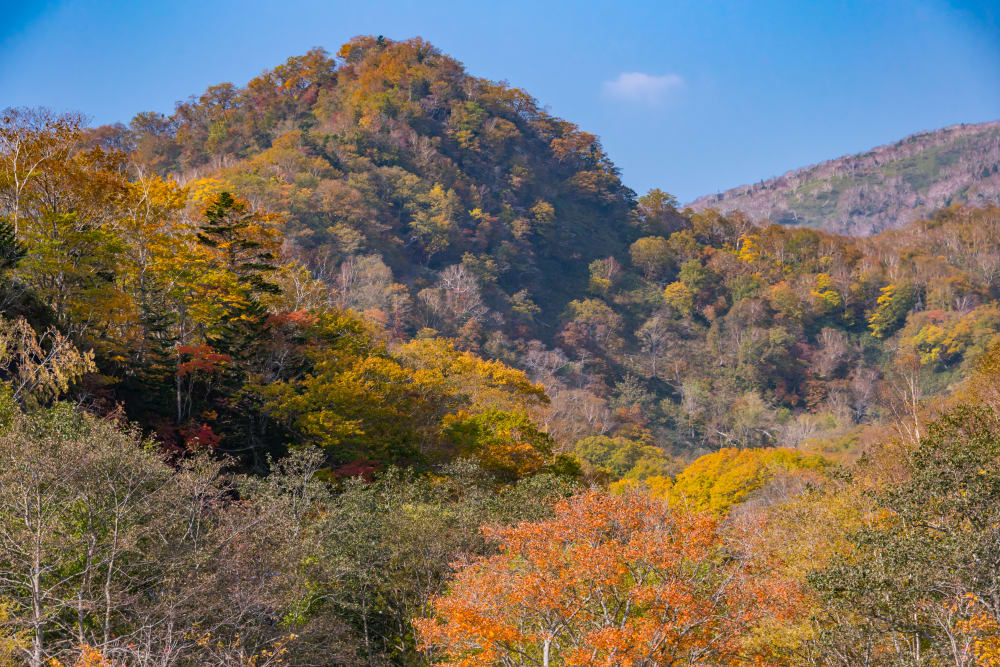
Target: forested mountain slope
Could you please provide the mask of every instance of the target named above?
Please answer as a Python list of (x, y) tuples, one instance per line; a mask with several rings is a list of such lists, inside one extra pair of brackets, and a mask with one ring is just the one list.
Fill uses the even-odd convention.
[[(227, 186), (257, 206), (286, 214), (285, 241), (313, 263), (335, 269), (345, 257), (379, 256), (399, 281), (417, 289), (430, 286), (439, 270), (456, 264), (483, 284), (488, 305), (530, 323), (536, 302), (550, 315), (587, 282), (586, 265), (601, 254), (620, 253), (635, 236), (633, 193), (621, 184), (617, 171), (594, 136), (546, 113), (526, 92), (468, 75), (459, 63), (420, 39), (400, 43), (365, 36), (342, 46), (337, 60), (316, 49), (252, 80), (244, 88), (222, 83), (179, 105), (174, 115), (140, 114), (126, 127), (104, 128), (97, 133), (104, 140), (135, 148), (135, 158), (163, 175), (170, 173), (197, 192), (214, 193)], [(372, 302), (351, 304), (390, 311), (392, 307), (372, 294)], [(451, 322), (438, 322), (436, 328), (452, 334)]]
[[(419, 39), (400, 42), (359, 36), (332, 57), (317, 49), (262, 74), (242, 88), (222, 83), (179, 105), (173, 115), (140, 114), (129, 124), (90, 130), (88, 143), (123, 150), (128, 159), (183, 185), (190, 217), (225, 190), (234, 193), (277, 225), (282, 255), (319, 283), (330, 306), (351, 310), (399, 344), (413, 338), (448, 337), (459, 349), (511, 364), (545, 387), (549, 403), (534, 416), (562, 449), (597, 461), (605, 450), (640, 452), (650, 444), (667, 456), (646, 473), (677, 468), (670, 460), (729, 446), (793, 445), (818, 437), (850, 443), (857, 426), (897, 408), (887, 384), (910, 355), (918, 355), (922, 393), (939, 392), (972, 363), (997, 333), (996, 210), (950, 209), (906, 229), (861, 240), (803, 229), (759, 228), (743, 213), (681, 212), (672, 196), (657, 190), (638, 198), (623, 185), (596, 138), (544, 112), (527, 93), (467, 75), (459, 63)], [(272, 436), (278, 441), (302, 430), (270, 409)], [(975, 143), (998, 128), (954, 129), (955, 138)], [(919, 155), (934, 137), (918, 137), (890, 153)], [(393, 460), (368, 444), (342, 459)]]
[(892, 144), (877, 147), (864, 153), (846, 156), (790, 171), (779, 177), (730, 189), (722, 193), (700, 197), (689, 204), (695, 210), (714, 208), (723, 212), (741, 210), (755, 220), (825, 229), (832, 232), (863, 235), (901, 226), (939, 208), (958, 203), (977, 205), (1000, 202), (1000, 120), (988, 123), (952, 126), (935, 131), (914, 134)]
[(1000, 391), (1000, 207), (952, 204), (901, 227), (865, 237), (755, 222), (740, 212), (682, 210), (660, 189), (635, 198), (593, 136), (545, 113), (526, 93), (476, 78), (425, 42), (361, 37), (331, 56), (318, 49), (291, 59), (240, 88), (221, 83), (167, 115), (141, 114), (125, 125), (89, 129), (78, 115), (18, 108), (0, 112), (0, 665), (48, 666), (563, 664), (614, 665), (995, 665), (1000, 654)]

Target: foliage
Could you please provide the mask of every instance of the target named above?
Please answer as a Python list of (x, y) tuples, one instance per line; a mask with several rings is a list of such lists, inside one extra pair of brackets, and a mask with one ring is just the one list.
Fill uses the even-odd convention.
[[(81, 378), (89, 399), (105, 406), (123, 402), (130, 417), (154, 429), (174, 448), (205, 440), (260, 472), (295, 439), (324, 444), (334, 464), (434, 459), (442, 449), (440, 420), (467, 407), (430, 401), (407, 363), (393, 367), (394, 347), (414, 338), (449, 337), (459, 350), (530, 372), (531, 382), (544, 382), (550, 404), (524, 408), (563, 451), (589, 435), (631, 436), (638, 429), (671, 455), (689, 458), (727, 446), (795, 446), (807, 439), (844, 437), (858, 426), (898, 412), (896, 360), (916, 351), (923, 363), (916, 387), (921, 398), (939, 393), (967, 369), (991, 342), (998, 282), (996, 210), (953, 207), (902, 230), (860, 240), (806, 229), (756, 225), (739, 212), (680, 210), (674, 197), (657, 188), (637, 199), (624, 185), (594, 136), (548, 114), (525, 92), (474, 77), (428, 43), (358, 37), (331, 56), (320, 48), (292, 58), (241, 87), (223, 83), (179, 104), (173, 115), (140, 114), (127, 126), (84, 128), (79, 118), (39, 111), (11, 110), (4, 117), (0, 261), (8, 319), (24, 316), (38, 333), (53, 325), (82, 353), (92, 349), (98, 372)], [(329, 341), (311, 335), (307, 321), (349, 309), (371, 329), (371, 361), (337, 371), (337, 388), (322, 357)], [(616, 387), (632, 377), (644, 399), (623, 401)], [(397, 400), (421, 415), (414, 424), (385, 405)], [(328, 388), (338, 406), (325, 412), (315, 401)], [(350, 375), (367, 378), (380, 405), (365, 404), (365, 384)], [(397, 382), (416, 391), (405, 396), (378, 385)]]
[(860, 617), (859, 625), (873, 636), (873, 651), (887, 660), (934, 659), (956, 664), (989, 664), (997, 639), (997, 575), (1000, 553), (995, 530), (1000, 477), (996, 474), (1000, 451), (1000, 424), (991, 408), (962, 405), (930, 424), (926, 435), (908, 457), (910, 479), (881, 490), (870, 523), (850, 535), (853, 549), (849, 557), (837, 559), (812, 577), (813, 584), (829, 599)]
[(666, 477), (679, 471), (682, 464), (665, 453), (662, 449), (622, 437), (594, 436), (578, 441), (572, 451), (576, 457), (601, 470), (613, 480), (627, 479), (642, 480), (655, 476)]
[(300, 450), (278, 463), (267, 478), (232, 476), (205, 454), (168, 464), (151, 441), (142, 441), (134, 430), (60, 406), (27, 415), (16, 410), (0, 435), (0, 457), (3, 461), (0, 497), (0, 593), (5, 601), (5, 650), (39, 667), (52, 659), (71, 664), (81, 658), (128, 664), (154, 660), (163, 664), (301, 664), (334, 659), (338, 664), (366, 664), (413, 653), (409, 618), (420, 613), (430, 596), (440, 591), (452, 561), (462, 553), (487, 553), (491, 545), (479, 534), (478, 525), (546, 517), (550, 500), (568, 494), (573, 487), (563, 479), (539, 474), (498, 492), (491, 474), (466, 461), (453, 464), (432, 477), (389, 471), (372, 484), (358, 478), (347, 482), (339, 493), (319, 478), (323, 459), (315, 450)]
[[(743, 213), (685, 209), (659, 188), (636, 199), (593, 135), (549, 114), (524, 91), (474, 77), (425, 41), (357, 37), (333, 55), (313, 48), (239, 87), (222, 83), (178, 105), (172, 115), (141, 113), (128, 125), (87, 128), (79, 116), (24, 109), (0, 113), (0, 659), (31, 664), (425, 664), (427, 659), (473, 664), (540, 662), (552, 664), (989, 664), (997, 655), (994, 516), (1000, 274), (1000, 209), (951, 206), (898, 230), (861, 239), (755, 222)], [(581, 478), (596, 487), (565, 501)]]
[(869, 318), (869, 326), (874, 336), (878, 338), (884, 338), (893, 333), (902, 323), (906, 315), (915, 302), (917, 295), (913, 286), (908, 284), (900, 285), (889, 284), (881, 289), (881, 293), (876, 302), (877, 306)]
[(499, 554), (469, 562), (461, 568), (447, 593), (432, 600), (433, 616), (416, 622), (421, 644), (440, 664), (487, 665), (526, 660), (545, 665), (695, 664), (736, 661), (750, 657), (742, 655), (741, 634), (765, 617), (781, 614), (782, 600), (791, 593), (777, 584), (745, 578), (752, 564), (738, 561), (722, 567), (712, 566), (722, 547), (714, 522), (704, 516), (679, 512), (641, 495), (612, 496), (592, 491), (558, 503), (552, 520), (485, 530), (502, 545)]
[(722, 513), (746, 499), (750, 493), (762, 487), (779, 472), (798, 470), (822, 471), (829, 463), (819, 456), (803, 454), (794, 450), (778, 448), (768, 449), (747, 449), (725, 448), (717, 452), (700, 457), (678, 474), (669, 494), (675, 502), (699, 511)]
[(40, 336), (23, 317), (11, 322), (0, 319), (0, 370), (5, 376), (5, 384), (10, 395), (16, 402), (34, 404), (45, 403), (67, 393), (71, 385), (87, 373), (96, 370), (93, 360), (93, 352), (80, 352), (70, 340), (52, 326)]

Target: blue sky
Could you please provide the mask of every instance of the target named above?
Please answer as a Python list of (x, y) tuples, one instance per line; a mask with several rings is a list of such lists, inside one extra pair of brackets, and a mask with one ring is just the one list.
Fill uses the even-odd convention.
[(754, 0), (737, 2), (679, 1), (558, 2), (510, 0), (504, 3), (411, 1), (374, 2), (327, 0), (218, 1), (0, 0), (0, 106), (38, 105), (87, 113), (95, 123), (126, 121), (141, 110), (171, 111), (175, 102), (223, 80), (242, 84), (263, 70), (319, 44), (332, 52), (354, 34), (382, 34), (393, 39), (421, 36), (464, 63), (471, 74), (507, 81), (530, 92), (553, 112), (600, 136), (628, 185), (639, 192), (659, 186), (684, 201), (821, 160), (866, 149), (923, 129), (1000, 119), (1000, 6), (999, 2)]

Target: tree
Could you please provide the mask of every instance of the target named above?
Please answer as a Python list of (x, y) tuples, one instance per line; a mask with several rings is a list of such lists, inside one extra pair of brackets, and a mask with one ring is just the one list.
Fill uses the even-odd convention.
[(675, 459), (669, 456), (660, 448), (622, 437), (611, 437), (600, 435), (582, 439), (573, 446), (572, 453), (577, 457), (593, 466), (603, 469), (610, 477), (612, 481), (626, 478), (640, 480), (653, 476), (667, 477), (677, 472), (681, 464)]
[(428, 324), (436, 327), (447, 334), (453, 334), (470, 320), (481, 321), (489, 311), (482, 300), (480, 286), (475, 276), (462, 264), (456, 264), (448, 267), (441, 272), (434, 287), (421, 290), (418, 296), (429, 312)]
[(494, 547), (478, 528), (483, 523), (511, 524), (550, 517), (553, 502), (572, 493), (575, 487), (566, 479), (545, 474), (532, 476), (497, 491), (493, 475), (467, 460), (460, 460), (438, 469), (434, 478), (412, 475), (406, 470), (390, 469), (369, 483), (360, 478), (349, 479), (332, 504), (325, 524), (327, 533), (325, 560), (333, 564), (338, 577), (324, 584), (324, 592), (338, 612), (356, 631), (366, 664), (422, 664), (411, 619), (424, 614), (432, 597), (443, 592), (456, 560), (472, 554), (492, 554)]
[(877, 306), (869, 317), (869, 327), (876, 338), (886, 338), (896, 331), (904, 322), (908, 313), (916, 302), (919, 295), (914, 285), (907, 283), (898, 285), (892, 283), (882, 288), (881, 293), (877, 300)]
[(329, 508), (329, 489), (314, 477), (322, 459), (303, 451), (278, 464), (267, 481), (222, 474), (222, 463), (201, 455), (167, 463), (154, 442), (141, 440), (136, 429), (86, 415), (65, 404), (51, 409), (27, 414), (7, 408), (0, 434), (0, 588), (22, 663), (41, 667), (56, 659), (72, 664), (82, 647), (114, 664), (158, 665), (209, 664), (277, 664), (285, 660), (308, 664), (327, 659), (345, 662), (343, 625), (317, 602), (316, 591), (334, 576), (322, 558), (322, 536), (330, 534), (322, 509)]
[(716, 452), (700, 457), (678, 474), (671, 492), (671, 498), (677, 503), (697, 510), (721, 514), (743, 501), (754, 491), (762, 487), (777, 475), (787, 471), (821, 471), (830, 464), (818, 455), (806, 455), (791, 449), (779, 448), (745, 449), (724, 448)]
[(386, 326), (398, 334), (407, 322), (410, 305), (409, 293), (404, 285), (392, 282), (393, 277), (392, 272), (377, 255), (347, 257), (341, 264), (333, 279), (333, 284), (336, 305), (343, 309), (351, 309)]
[[(197, 235), (198, 241), (216, 250), (218, 263), (235, 277), (247, 300), (259, 299), (260, 295), (279, 293), (279, 288), (267, 278), (277, 270), (277, 254), (280, 244), (279, 236), (268, 217), (251, 211), (247, 202), (235, 199), (229, 192), (223, 191), (210, 203), (205, 212), (205, 221)], [(242, 304), (245, 309), (251, 304)]]
[(667, 239), (659, 236), (651, 236), (638, 239), (632, 244), (629, 250), (633, 264), (641, 269), (647, 279), (654, 280), (661, 278), (669, 269), (673, 260), (673, 251)]
[(663, 293), (665, 302), (680, 316), (689, 316), (693, 310), (696, 293), (682, 281), (676, 281), (666, 286)]
[(27, 199), (33, 199), (31, 185), (41, 176), (50, 162), (64, 159), (72, 143), (79, 135), (82, 118), (76, 115), (57, 115), (45, 110), (13, 109), (7, 108), (0, 116), (0, 190), (15, 236), (20, 234), (22, 217)]
[(427, 194), (419, 198), (419, 205), (414, 214), (410, 226), (415, 238), (420, 241), (428, 260), (447, 249), (451, 243), (451, 239), (457, 230), (458, 220), (461, 210), (458, 198), (454, 190), (446, 190), (441, 184), (435, 184)]
[(93, 351), (79, 351), (69, 339), (54, 328), (50, 328), (39, 335), (23, 317), (9, 322), (0, 317), (0, 376), (4, 381), (10, 397), (19, 404), (42, 405), (49, 403), (67, 393), (72, 385), (87, 373), (96, 371)]
[(525, 412), (511, 412), (489, 409), (475, 416), (464, 412), (445, 417), (442, 424), (444, 437), (456, 448), (459, 456), (472, 459), (485, 470), (493, 474), (501, 481), (510, 482), (540, 471), (550, 460), (554, 443), (551, 436), (539, 429)]
[(139, 591), (126, 589), (143, 579), (135, 567), (142, 560), (143, 540), (152, 526), (151, 517), (164, 508), (155, 504), (166, 499), (161, 494), (171, 470), (150, 452), (136, 447), (132, 435), (73, 413), (64, 405), (51, 412), (25, 417), (16, 414), (0, 436), (0, 456), (3, 460), (0, 499), (0, 565), (2, 594), (14, 603), (15, 612), (31, 635), (30, 646), (25, 648), (25, 662), (38, 667), (70, 645), (107, 646), (119, 628), (122, 601)]
[(623, 318), (616, 313), (601, 299), (586, 299), (570, 301), (565, 317), (566, 323), (559, 335), (568, 346), (602, 355), (619, 350), (622, 344), (619, 332), (623, 324)]
[(460, 567), (447, 593), (431, 600), (432, 616), (415, 621), (420, 645), (436, 663), (451, 665), (649, 665), (695, 665), (753, 660), (742, 652), (741, 639), (760, 619), (780, 615), (792, 592), (763, 578), (750, 579), (751, 562), (718, 560), (724, 549), (714, 521), (702, 515), (684, 513), (643, 495), (615, 496), (593, 490), (557, 503), (553, 519), (507, 527), (487, 527), (484, 534), (500, 543), (500, 554), (473, 559)]
[(990, 406), (960, 405), (934, 422), (905, 460), (910, 479), (887, 486), (877, 494), (873, 520), (849, 534), (852, 549), (809, 577), (829, 605), (831, 613), (850, 613), (854, 618), (853, 624), (871, 637), (874, 654), (886, 662), (924, 661), (928, 664), (995, 664), (1000, 638), (1000, 543), (996, 529), (1000, 518), (1000, 419)]
[(62, 130), (47, 127), (46, 141), (64, 142), (63, 147), (37, 165), (30, 181), (32, 186), (19, 195), (20, 214), (16, 234), (26, 252), (13, 271), (14, 278), (26, 286), (53, 311), (57, 322), (64, 330), (91, 336), (130, 313), (131, 306), (116, 279), (121, 268), (115, 260), (124, 250), (118, 225), (128, 193), (124, 156), (118, 152), (96, 148), (88, 150), (69, 150), (82, 137), (78, 126), (60, 139)]
[(262, 398), (265, 414), (285, 425), (295, 437), (295, 446), (315, 445), (326, 450), (331, 463), (344, 464), (357, 460), (364, 462), (388, 462), (410, 460), (418, 456), (422, 445), (429, 448), (430, 442), (421, 442), (417, 426), (432, 421), (427, 415), (432, 408), (436, 387), (435, 379), (413, 374), (374, 340), (369, 329), (355, 317), (347, 313), (329, 313), (310, 322), (303, 333), (307, 341), (306, 364), (292, 377), (259, 385), (255, 389)]
[(678, 203), (676, 197), (655, 187), (638, 199), (637, 207), (640, 223), (644, 231), (650, 234), (656, 234), (666, 236), (679, 230), (684, 221), (677, 211)]
[[(524, 474), (537, 470), (536, 457), (548, 458), (548, 437), (529, 420), (526, 413), (548, 401), (541, 386), (530, 382), (523, 372), (457, 349), (453, 343), (438, 339), (415, 340), (391, 350), (373, 340), (370, 330), (348, 313), (330, 314), (317, 318), (303, 333), (311, 342), (306, 351), (308, 362), (299, 375), (258, 387), (267, 413), (287, 426), (296, 437), (295, 445), (315, 444), (327, 450), (331, 463), (422, 463), (448, 461), (461, 454), (478, 457), (496, 469)], [(504, 447), (510, 448), (511, 460), (504, 460)], [(473, 430), (467, 433), (458, 423)], [(477, 417), (484, 412), (493, 416)]]
[(656, 378), (658, 374), (660, 358), (669, 347), (675, 335), (670, 318), (665, 314), (658, 312), (643, 323), (636, 332), (636, 337), (639, 341), (644, 358), (649, 377)]
[(4, 272), (15, 267), (20, 260), (23, 259), (27, 252), (23, 244), (18, 240), (16, 232), (12, 224), (4, 220), (0, 220), (0, 272)]
[(609, 257), (602, 259), (597, 259), (591, 262), (589, 266), (590, 276), (590, 289), (599, 294), (607, 294), (615, 285), (621, 276), (621, 267), (614, 257)]
[[(236, 199), (225, 190), (212, 199), (205, 211), (205, 220), (195, 237), (208, 252), (208, 261), (213, 270), (213, 298), (221, 303), (223, 310), (218, 321), (210, 323), (203, 340), (207, 355), (222, 355), (228, 363), (216, 366), (215, 391), (206, 392), (208, 414), (219, 414), (218, 424), (228, 437), (230, 445), (238, 443), (239, 449), (252, 454), (255, 465), (261, 467), (266, 421), (260, 418), (259, 399), (253, 392), (244, 391), (245, 385), (276, 379), (268, 376), (272, 358), (267, 344), (273, 340), (273, 320), (266, 300), (280, 294), (282, 288), (273, 280), (279, 269), (278, 260), (281, 238), (271, 216), (252, 210), (247, 202)], [(200, 346), (177, 346), (178, 360), (175, 384), (180, 400), (183, 378), (183, 351), (204, 348)], [(219, 392), (226, 396), (223, 400), (210, 402)]]

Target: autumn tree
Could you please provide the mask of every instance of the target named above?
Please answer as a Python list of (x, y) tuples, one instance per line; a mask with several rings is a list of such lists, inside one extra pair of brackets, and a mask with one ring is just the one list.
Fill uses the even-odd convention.
[(535, 424), (525, 412), (511, 412), (489, 409), (475, 416), (465, 412), (445, 416), (442, 424), (444, 437), (457, 451), (458, 455), (477, 461), (481, 467), (503, 481), (513, 481), (539, 471), (550, 461), (554, 444), (552, 438)]
[(82, 121), (81, 116), (71, 114), (59, 115), (43, 109), (17, 109), (7, 108), (0, 116), (0, 193), (4, 206), (4, 213), (9, 216), (15, 236), (21, 232), (21, 220), (27, 209), (34, 209), (41, 194), (37, 186), (40, 178), (50, 164), (65, 158), (79, 132)]
[(629, 249), (633, 265), (639, 267), (648, 279), (660, 279), (670, 268), (673, 258), (673, 253), (668, 241), (662, 237), (644, 237), (634, 242)]
[(439, 184), (435, 184), (428, 193), (418, 199), (419, 203), (410, 224), (414, 237), (419, 240), (428, 259), (444, 251), (450, 246), (452, 236), (457, 232), (458, 219), (460, 214), (459, 201), (454, 190), (447, 190)]
[(806, 455), (791, 449), (779, 448), (744, 449), (724, 448), (716, 452), (700, 457), (678, 474), (670, 495), (676, 503), (701, 511), (723, 513), (747, 498), (750, 493), (760, 488), (777, 475), (789, 471), (822, 471), (829, 463), (817, 455)]
[(44, 405), (66, 394), (74, 383), (87, 373), (95, 371), (93, 351), (80, 351), (68, 338), (52, 326), (40, 334), (33, 329), (23, 317), (11, 322), (0, 317), (0, 374), (11, 399), (23, 405)]
[(48, 141), (63, 141), (63, 148), (37, 165), (27, 189), (19, 197), (20, 210), (16, 236), (27, 252), (15, 268), (14, 275), (51, 309), (59, 326), (65, 330), (74, 329), (78, 334), (96, 337), (120, 309), (128, 310), (129, 305), (117, 279), (121, 266), (113, 259), (123, 251), (123, 242), (117, 225), (128, 193), (124, 154), (99, 148), (80, 150), (81, 131), (77, 125), (70, 129), (49, 128)]
[(625, 478), (639, 480), (654, 476), (666, 478), (677, 472), (681, 464), (658, 447), (620, 436), (614, 437), (599, 435), (582, 439), (574, 445), (572, 453), (583, 461), (602, 471), (613, 481)]
[(495, 547), (478, 528), (483, 523), (511, 524), (523, 521), (536, 521), (551, 516), (553, 502), (574, 492), (575, 486), (567, 478), (546, 474), (531, 476), (497, 490), (494, 475), (465, 459), (440, 467), (435, 477), (416, 476), (398, 468), (367, 482), (358, 477), (346, 481), (342, 492), (336, 498), (324, 523), (327, 536), (326, 558), (335, 565), (336, 579), (323, 583), (324, 593), (338, 613), (356, 631), (365, 665), (393, 662), (422, 664), (411, 619), (424, 614), (432, 597), (442, 592), (453, 572), (452, 563), (471, 554), (491, 554)]
[(1000, 646), (1000, 580), (1000, 543), (997, 539), (997, 499), (1000, 495), (1000, 476), (996, 473), (1000, 452), (1000, 423), (991, 407), (963, 404), (930, 424), (928, 430), (905, 460), (910, 479), (890, 485), (877, 494), (874, 519), (848, 535), (853, 549), (812, 575), (811, 581), (834, 609), (856, 614), (855, 625), (870, 637), (873, 652), (887, 661), (920, 660), (960, 665), (993, 664)]
[(901, 326), (907, 314), (917, 300), (918, 294), (914, 285), (905, 283), (900, 285), (891, 284), (883, 287), (877, 301), (877, 306), (872, 312), (869, 318), (869, 326), (873, 335), (879, 338), (886, 338)]
[(763, 578), (750, 579), (755, 564), (744, 560), (718, 561), (724, 548), (715, 523), (703, 515), (683, 513), (642, 495), (612, 496), (593, 490), (558, 503), (552, 520), (483, 530), (487, 536), (500, 542), (500, 554), (464, 563), (447, 592), (431, 601), (432, 616), (416, 621), (421, 645), (436, 663), (456, 665), (534, 664), (545, 665), (692, 665), (753, 659), (742, 652), (741, 637), (763, 618), (779, 614), (790, 591)]
[(681, 228), (684, 224), (684, 219), (678, 212), (679, 201), (672, 195), (657, 188), (653, 188), (649, 192), (638, 199), (637, 211), (642, 229), (649, 234), (667, 236)]
[(587, 351), (596, 354), (619, 351), (622, 341), (619, 333), (622, 326), (622, 318), (601, 299), (585, 299), (571, 301), (565, 315), (566, 322), (559, 335), (567, 345), (580, 351)]

